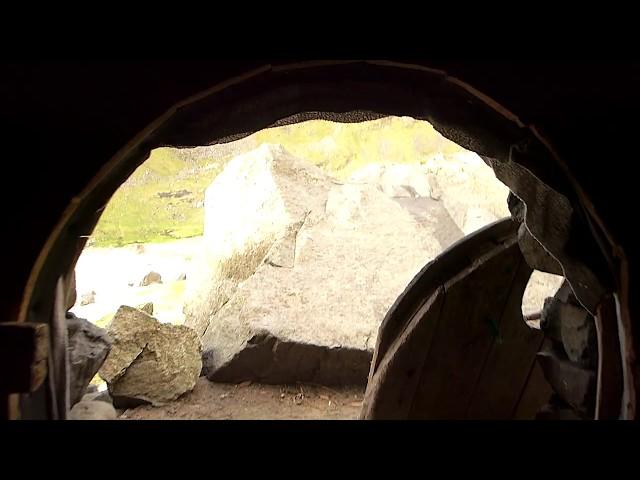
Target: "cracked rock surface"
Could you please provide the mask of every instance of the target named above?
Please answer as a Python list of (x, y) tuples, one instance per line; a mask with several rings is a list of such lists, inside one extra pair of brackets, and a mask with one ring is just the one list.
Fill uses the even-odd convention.
[(186, 325), (192, 326), (203, 340), (203, 372), (211, 381), (236, 382), (251, 381), (267, 383), (308, 382), (339, 385), (366, 383), (380, 321), (415, 274), (428, 262), (469, 231), (508, 214), (506, 186), (495, 191), (485, 186), (498, 183), (490, 170), (478, 156), (446, 160), (436, 159), (429, 165), (372, 165), (343, 182), (333, 179), (314, 166), (291, 155), (280, 146), (266, 145), (233, 159), (208, 189), (205, 198), (205, 227), (202, 257), (187, 277)]
[(173, 401), (186, 392), (192, 390), (200, 374), (202, 368), (200, 339), (193, 330), (184, 326), (163, 324), (144, 312), (128, 306), (121, 306), (114, 318), (108, 331), (113, 341), (112, 349), (99, 373), (106, 382), (115, 407), (122, 408), (147, 403), (157, 406)]

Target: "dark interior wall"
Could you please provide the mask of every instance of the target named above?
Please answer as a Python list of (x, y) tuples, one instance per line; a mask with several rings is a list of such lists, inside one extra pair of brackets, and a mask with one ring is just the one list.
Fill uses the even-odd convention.
[[(177, 102), (225, 79), (259, 67), (268, 61), (227, 62), (205, 61), (178, 62), (30, 63), (3, 65), (0, 85), (3, 107), (0, 114), (0, 124), (3, 134), (3, 168), (7, 186), (2, 190), (5, 231), (4, 242), (7, 255), (0, 318), (7, 321), (15, 316), (24, 285), (35, 260), (48, 235), (73, 197), (78, 194), (103, 164), (148, 124)], [(633, 116), (640, 105), (636, 87), (640, 82), (640, 69), (637, 64), (502, 63), (492, 62), (408, 61), (441, 69), (465, 81), (502, 104), (517, 115), (524, 124), (536, 124), (549, 137), (623, 245), (634, 245), (637, 238), (627, 219), (635, 180), (629, 173), (636, 122)]]

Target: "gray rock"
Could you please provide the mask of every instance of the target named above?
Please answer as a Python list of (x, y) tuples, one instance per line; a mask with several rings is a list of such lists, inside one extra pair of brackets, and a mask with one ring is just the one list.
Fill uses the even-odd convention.
[[(269, 383), (310, 381), (327, 384), (365, 383), (379, 326), (388, 308), (422, 266), (437, 255), (442, 248), (435, 234), (437, 219), (418, 221), (405, 207), (372, 184), (358, 183), (338, 185), (322, 172), (278, 148), (267, 146), (230, 162), (206, 192), (204, 260), (193, 263), (205, 269), (189, 276), (185, 324), (194, 327), (203, 338), (203, 372), (211, 380), (237, 382), (249, 379)], [(442, 209), (442, 204), (427, 198), (402, 197), (402, 201), (427, 200)], [(224, 199), (224, 205), (234, 204), (233, 212), (218, 207)], [(244, 195), (247, 190), (257, 194)]]
[(518, 242), (523, 255), (529, 266), (536, 270), (557, 275), (564, 275), (562, 267), (554, 257), (550, 255), (538, 241), (531, 234), (523, 222), (518, 229)]
[(561, 336), (565, 351), (569, 359), (585, 367), (596, 368), (598, 359), (597, 335), (594, 318), (585, 310), (580, 307), (572, 305), (562, 305)]
[(117, 420), (117, 414), (113, 406), (108, 403), (100, 401), (85, 401), (83, 400), (73, 406), (68, 416), (68, 420)]
[(235, 383), (247, 380), (274, 384), (300, 382), (311, 382), (326, 385), (341, 385), (366, 384), (372, 358), (372, 351), (354, 348), (333, 347), (281, 340), (267, 332), (260, 332), (248, 340), (246, 346), (238, 352), (222, 366), (218, 367), (208, 360), (211, 354), (211, 349), (203, 355), (203, 374), (213, 381)]
[(126, 306), (121, 306), (110, 325), (109, 331), (114, 343), (110, 354), (99, 373), (106, 382), (115, 407), (126, 408), (132, 405), (146, 403), (161, 405), (171, 402), (194, 387), (202, 369), (201, 351), (201, 343), (195, 332), (188, 327), (177, 325), (163, 324), (140, 310)]
[(558, 343), (562, 343), (561, 322), (561, 308), (565, 303), (556, 297), (549, 297), (545, 299), (543, 308), (541, 312), (540, 327), (546, 336)]
[(140, 286), (147, 286), (152, 284), (155, 283), (161, 284), (162, 283), (162, 279), (160, 274), (156, 272), (152, 271), (147, 274), (141, 281), (139, 285)]
[(594, 319), (585, 309), (576, 304), (563, 302), (560, 298), (566, 298), (569, 302), (571, 299), (567, 291), (569, 285), (565, 283), (555, 297), (546, 299), (542, 312), (540, 326), (548, 337), (563, 345), (564, 350), (569, 360), (583, 367), (596, 368), (598, 359), (597, 336)]
[(573, 408), (581, 415), (592, 417), (594, 411), (596, 391), (596, 372), (590, 369), (586, 369), (551, 351), (545, 351), (538, 353), (537, 358), (546, 379), (557, 395), (565, 402)]
[(91, 381), (102, 366), (110, 351), (112, 344), (112, 340), (104, 330), (83, 319), (75, 317), (67, 320), (69, 340), (70, 386), (70, 401), (72, 405), (80, 401)]

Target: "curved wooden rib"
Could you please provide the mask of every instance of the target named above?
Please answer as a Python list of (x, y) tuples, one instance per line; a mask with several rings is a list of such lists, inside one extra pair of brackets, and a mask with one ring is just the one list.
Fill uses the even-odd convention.
[[(517, 243), (517, 224), (505, 218), (465, 238), (448, 249), (421, 271), (391, 308), (381, 326), (361, 416), (366, 419), (462, 419), (467, 418), (505, 419), (515, 417), (535, 365), (535, 356), (543, 341), (542, 332), (527, 327), (522, 316), (521, 307), (522, 297), (532, 271), (523, 258)], [(548, 389), (539, 398), (546, 400), (550, 392), (547, 385), (538, 383), (537, 389)]]

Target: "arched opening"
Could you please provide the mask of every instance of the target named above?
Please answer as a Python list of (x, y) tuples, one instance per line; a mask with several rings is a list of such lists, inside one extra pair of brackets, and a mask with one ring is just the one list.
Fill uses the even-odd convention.
[[(129, 348), (128, 334), (138, 330), (122, 305), (141, 309), (163, 324), (184, 325), (195, 330), (202, 342), (205, 380), (192, 376), (189, 395), (168, 406), (125, 412), (122, 418), (158, 418), (166, 410), (177, 416), (192, 411), (191, 404), (198, 403), (198, 414), (210, 419), (248, 414), (238, 405), (254, 393), (250, 413), (261, 416), (290, 414), (353, 418), (358, 413), (353, 404), (362, 397), (380, 324), (389, 308), (421, 268), (458, 239), (508, 215), (507, 190), (481, 158), (445, 139), (426, 122), (404, 117), (386, 117), (378, 120), (348, 124), (316, 120), (263, 130), (235, 142), (192, 149), (157, 148), (112, 197), (76, 265), (77, 298), (70, 313), (108, 330), (115, 321), (116, 340), (109, 353), (117, 358), (124, 347)], [(136, 376), (145, 384), (133, 385), (128, 379), (139, 366), (132, 364), (114, 380), (109, 375), (109, 358), (103, 368), (117, 407), (126, 407), (133, 397), (152, 398), (150, 381), (158, 366)], [(302, 382), (303, 395), (294, 387), (295, 397), (273, 395), (273, 383), (284, 391)], [(276, 342), (268, 348), (251, 341), (253, 336), (262, 333)], [(237, 385), (252, 382), (240, 390), (220, 391), (230, 383)], [(123, 400), (120, 385), (127, 383), (127, 398)], [(84, 363), (71, 352), (73, 365)], [(295, 411), (287, 411), (297, 398)], [(74, 392), (72, 404), (80, 399)]]
[[(146, 157), (153, 148), (166, 145), (182, 147), (213, 143), (245, 136), (259, 128), (321, 117), (350, 121), (375, 118), (389, 114), (404, 115), (430, 120), (442, 134), (485, 158), (496, 172), (527, 205), (526, 222), (531, 233), (557, 258), (561, 257), (567, 278), (571, 281), (576, 295), (587, 309), (593, 309), (605, 288), (599, 279), (607, 279), (607, 274), (595, 275), (594, 271), (603, 272), (600, 253), (592, 258), (593, 265), (585, 266), (585, 259), (564, 255), (564, 244), (549, 236), (544, 227), (549, 223), (536, 221), (541, 209), (533, 208), (536, 193), (542, 188), (548, 193), (563, 192), (562, 206), (581, 207), (583, 200), (566, 174), (551, 179), (540, 165), (556, 165), (553, 155), (534, 130), (525, 127), (517, 117), (458, 80), (450, 78), (443, 72), (382, 62), (365, 62), (352, 64), (292, 66), (261, 70), (212, 89), (180, 105), (152, 125), (113, 159), (69, 209), (48, 242), (31, 276), (21, 311), (21, 319), (49, 322), (56, 279), (68, 272), (79, 252), (77, 238), (88, 235), (97, 221), (97, 214), (113, 192)], [(584, 248), (593, 252), (599, 248), (590, 234)], [(551, 211), (566, 225), (567, 208)], [(536, 173), (549, 183), (543, 183), (536, 179)]]

